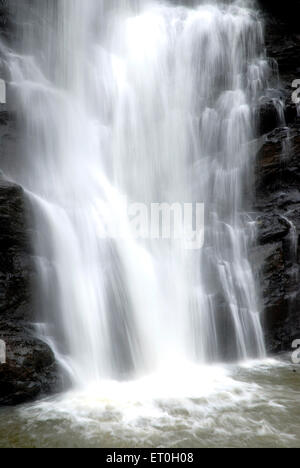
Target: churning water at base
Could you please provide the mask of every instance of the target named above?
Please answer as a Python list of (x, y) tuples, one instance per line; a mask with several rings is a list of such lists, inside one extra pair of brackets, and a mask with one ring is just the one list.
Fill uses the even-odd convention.
[(0, 447), (63, 447), (144, 448), (148, 447), (165, 448), (230, 447), (300, 447), (299, 369), (287, 363), (266, 360), (241, 366), (208, 366), (180, 365), (133, 382), (107, 382), (99, 388), (90, 387), (83, 392), (75, 391), (62, 396), (19, 408), (0, 410)]
[[(8, 53), (12, 93), (16, 98), (24, 135), (17, 169), (7, 168), (6, 173), (25, 187), (33, 205), (37, 223), (36, 254), (40, 280), (38, 301), (39, 331), (52, 346), (60, 363), (70, 374), (74, 384), (87, 386), (104, 379), (142, 378), (163, 366), (174, 368), (178, 362), (205, 363), (263, 357), (265, 351), (260, 319), (259, 294), (249, 258), (249, 249), (254, 236), (252, 224), (246, 213), (250, 205), (255, 149), (255, 107), (267, 84), (270, 72), (264, 49), (262, 24), (247, 1), (199, 3), (191, 8), (157, 1), (37, 0), (18, 4), (19, 40), (15, 51)], [(130, 203), (205, 203), (205, 247), (200, 250), (187, 250), (179, 240), (135, 239), (123, 202), (125, 196)], [(116, 224), (124, 235), (121, 239), (102, 236), (104, 232), (112, 232)]]

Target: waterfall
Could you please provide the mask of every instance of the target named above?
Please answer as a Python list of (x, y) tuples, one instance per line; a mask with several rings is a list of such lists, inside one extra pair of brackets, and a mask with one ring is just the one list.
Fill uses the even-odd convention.
[[(39, 281), (37, 304), (38, 331), (52, 347), (58, 360), (78, 386), (108, 378), (129, 379), (156, 369), (162, 363), (175, 363), (179, 359), (203, 363), (237, 360), (263, 356), (265, 352), (260, 316), (259, 292), (250, 258), (251, 222), (252, 176), (255, 152), (255, 108), (267, 84), (269, 68), (264, 49), (263, 27), (251, 1), (180, 2), (101, 0), (25, 0), (17, 5), (18, 30), (15, 48), (7, 52), (10, 80), (9, 88), (18, 109), (21, 137), (18, 164), (4, 169), (7, 175), (23, 185), (34, 209), (37, 231), (34, 241)], [(135, 238), (123, 199), (148, 206), (152, 203), (205, 203), (205, 243), (202, 249), (188, 250), (181, 241)], [(123, 236), (104, 235), (117, 225)]]

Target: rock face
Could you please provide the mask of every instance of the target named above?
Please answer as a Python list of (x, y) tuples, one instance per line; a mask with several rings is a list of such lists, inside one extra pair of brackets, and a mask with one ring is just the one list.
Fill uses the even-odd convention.
[(17, 404), (34, 398), (43, 393), (49, 393), (57, 386), (57, 375), (54, 357), (51, 351), (47, 345), (35, 338), (31, 324), (34, 319), (31, 292), (31, 283), (34, 279), (35, 272), (30, 243), (30, 230), (27, 224), (26, 208), (23, 190), (18, 186), (0, 179), (0, 320), (0, 339), (5, 341), (7, 354), (7, 364), (0, 366), (0, 405)]
[(281, 93), (285, 108), (281, 122), (276, 121), (276, 112), (269, 102), (262, 107), (261, 116), (260, 134), (266, 134), (263, 145), (257, 157), (256, 180), (256, 212), (260, 213), (257, 222), (260, 244), (258, 251), (260, 274), (263, 287), (264, 325), (268, 352), (278, 352), (291, 350), (293, 339), (300, 339), (300, 252), (299, 248), (300, 214), (300, 120), (297, 116), (296, 106), (292, 101), (292, 84), (295, 79), (300, 79), (300, 35), (298, 23), (300, 8), (300, 2), (288, 1), (285, 7), (277, 7), (276, 2), (260, 0), (261, 5), (266, 11), (266, 40), (268, 56), (276, 60), (279, 67)]
[[(58, 375), (53, 354), (47, 345), (35, 338), (32, 322), (35, 320), (31, 284), (35, 276), (35, 272), (30, 242), (32, 227), (29, 223), (32, 217), (28, 216), (25, 198), (22, 188), (5, 180), (0, 170), (0, 339), (6, 342), (6, 364), (0, 364), (0, 406), (16, 404), (31, 400), (43, 394), (47, 394), (57, 388), (58, 382)], [(18, 132), (16, 123), (13, 113), (4, 105), (0, 104), (0, 166), (2, 170), (12, 164), (17, 165), (16, 157), (18, 141)], [(7, 11), (8, 1), (0, 4), (0, 39), (9, 42), (12, 27)], [(1, 68), (1, 77), (5, 78), (5, 69)]]
[(264, 323), (266, 332), (268, 350), (274, 352), (290, 350), (292, 341), (300, 336), (300, 316), (299, 312), (300, 300), (300, 266), (299, 243), (300, 221), (300, 128), (295, 127), (288, 129), (277, 129), (269, 135), (258, 155), (257, 176), (257, 191), (256, 210), (263, 214), (258, 219), (259, 238), (261, 253), (265, 260), (262, 268), (263, 292), (265, 311)]

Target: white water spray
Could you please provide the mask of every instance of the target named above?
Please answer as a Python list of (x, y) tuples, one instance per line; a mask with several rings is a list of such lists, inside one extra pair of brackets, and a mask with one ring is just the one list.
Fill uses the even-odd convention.
[[(154, 1), (36, 0), (19, 10), (23, 31), (18, 51), (8, 56), (11, 75), (11, 86), (16, 96), (24, 131), (20, 170), (11, 170), (10, 176), (20, 181), (30, 194), (35, 210), (39, 235), (35, 242), (40, 281), (39, 311), (43, 334), (55, 351), (57, 358), (70, 373), (75, 383), (80, 385), (108, 378), (129, 378), (155, 370), (160, 364), (186, 360), (204, 363), (264, 356), (264, 345), (256, 283), (249, 259), (249, 229), (246, 213), (247, 203), (251, 198), (251, 183), (254, 160), (254, 108), (264, 89), (269, 70), (264, 54), (262, 26), (253, 10), (241, 1), (225, 5), (220, 2), (202, 3), (188, 7)], [(206, 202), (206, 246), (199, 252), (186, 250), (180, 242), (138, 241), (130, 234), (129, 221), (122, 205), (123, 196), (136, 203), (187, 203)], [(103, 239), (104, 226), (120, 224), (125, 235), (123, 239)]]

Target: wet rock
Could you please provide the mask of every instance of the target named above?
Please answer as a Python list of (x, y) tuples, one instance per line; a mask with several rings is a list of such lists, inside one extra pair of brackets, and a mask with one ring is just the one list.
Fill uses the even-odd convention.
[(0, 366), (0, 405), (14, 405), (35, 399), (43, 394), (47, 394), (53, 391), (57, 386), (56, 366), (53, 354), (47, 345), (28, 335), (27, 337), (23, 330), (19, 335), (15, 334), (3, 334), (2, 337), (6, 339), (7, 347), (7, 364)]
[(272, 0), (258, 0), (264, 13), (266, 28), (266, 44), (268, 56), (276, 61), (279, 68), (281, 93), (285, 102), (285, 117), (287, 128), (280, 127), (273, 129), (272, 113), (266, 114), (264, 131), (271, 129), (258, 155), (256, 173), (256, 199), (255, 208), (261, 215), (258, 220), (259, 244), (255, 258), (259, 258), (257, 269), (260, 273), (260, 281), (262, 285), (262, 298), (264, 309), (264, 326), (268, 352), (290, 351), (293, 339), (300, 338), (300, 265), (299, 244), (300, 222), (300, 128), (296, 107), (292, 100), (292, 84), (295, 79), (300, 78), (299, 60), (300, 52), (300, 30), (299, 26), (300, 2), (292, 0), (287, 0), (284, 6), (280, 3)]
[(291, 95), (294, 90), (294, 88), (291, 89), (289, 86), (289, 94), (286, 100), (285, 107), (285, 115), (286, 123), (287, 125), (294, 124), (296, 121), (298, 116), (297, 109), (296, 105), (292, 101)]
[(277, 2), (273, 0), (259, 0), (259, 6), (265, 10), (272, 18), (277, 19), (277, 21), (282, 22), (289, 26), (290, 30), (294, 31), (298, 31), (299, 29), (300, 2), (297, 0), (287, 0), (283, 3), (284, 2)]
[(257, 115), (259, 123), (258, 132), (259, 136), (269, 133), (275, 129), (280, 123), (278, 112), (272, 100), (268, 100), (263, 102), (262, 102), (260, 106), (257, 111)]
[(2, 0), (0, 3), (0, 36), (3, 41), (4, 38), (4, 40), (8, 38), (11, 32), (12, 28), (11, 17), (9, 13), (10, 1), (8, 0)]
[(275, 214), (267, 215), (262, 216), (257, 219), (258, 235), (258, 240), (261, 245), (264, 245), (270, 243), (277, 242), (287, 236), (290, 230), (290, 226), (288, 222), (283, 218)]
[(265, 142), (258, 154), (258, 161), (256, 175), (256, 183), (259, 196), (284, 189), (290, 191), (293, 187), (298, 188), (300, 181), (300, 132), (298, 128), (294, 127), (288, 128), (278, 128), (269, 134)]
[(297, 125), (293, 125), (288, 128), (279, 128), (270, 133), (258, 154), (256, 176), (256, 210), (261, 213), (257, 220), (260, 263), (259, 268), (262, 287), (262, 298), (264, 309), (264, 316), (263, 320), (268, 352), (279, 352), (291, 350), (292, 341), (296, 338), (300, 338), (300, 258), (299, 251), (300, 217), (300, 130)]
[[(10, 91), (8, 86), (8, 104), (0, 104), (0, 340), (4, 340), (6, 344), (6, 364), (0, 364), (0, 405), (8, 405), (17, 404), (34, 399), (41, 395), (50, 393), (58, 389), (59, 381), (57, 369), (53, 353), (47, 345), (36, 338), (32, 324), (35, 320), (32, 296), (32, 284), (35, 280), (36, 273), (33, 260), (33, 254), (30, 241), (33, 227), (28, 220), (32, 221), (22, 188), (15, 184), (7, 181), (4, 174), (11, 168), (16, 174), (21, 163), (17, 159), (20, 134), (15, 113), (12, 107), (13, 103), (9, 98)], [(11, 0), (0, 1), (0, 40), (8, 45), (13, 34), (14, 28), (13, 24), (14, 18), (13, 12), (18, 6), (18, 2)], [(0, 68), (1, 78), (5, 79), (8, 75), (3, 62), (0, 61)], [(0, 45), (0, 60), (2, 54)]]
[(259, 4), (265, 16), (266, 30), (266, 41), (268, 56), (276, 59), (279, 66), (279, 71), (282, 79), (286, 79), (290, 82), (290, 77), (294, 76), (299, 66), (298, 60), (300, 48), (300, 42), (299, 38), (300, 34), (299, 22), (300, 12), (300, 2), (297, 0), (287, 0), (283, 6), (280, 2), (276, 2), (272, 0), (259, 0)]
[(300, 303), (299, 278), (299, 265), (295, 265), (290, 262), (288, 254), (289, 248), (287, 251), (283, 242), (274, 242), (257, 248), (256, 256), (260, 259), (257, 268), (260, 272), (260, 279), (262, 287), (262, 299), (264, 308), (263, 321), (267, 350), (272, 353), (276, 353), (290, 350), (292, 341), (299, 335), (300, 329), (300, 316), (298, 312)]
[(35, 272), (30, 241), (30, 228), (27, 223), (27, 208), (22, 188), (0, 178), (0, 320), (0, 339), (5, 341), (7, 350), (7, 363), (0, 366), (0, 405), (18, 404), (32, 399), (42, 394), (47, 394), (57, 388), (58, 384), (57, 370), (53, 354), (49, 347), (34, 336), (34, 331), (31, 325), (34, 319), (31, 290), (31, 284), (35, 277)]

